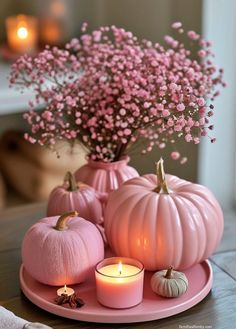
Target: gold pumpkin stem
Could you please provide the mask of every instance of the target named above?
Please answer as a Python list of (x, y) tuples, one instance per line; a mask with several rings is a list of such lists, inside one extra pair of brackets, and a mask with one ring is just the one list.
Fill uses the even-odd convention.
[(73, 211), (71, 212), (67, 212), (60, 216), (57, 221), (55, 228), (55, 229), (59, 231), (63, 231), (68, 229), (67, 225), (66, 225), (68, 220), (72, 217), (74, 217), (78, 216), (78, 212), (77, 211)]
[(161, 192), (165, 194), (169, 194), (169, 190), (167, 184), (165, 176), (164, 167), (164, 162), (162, 158), (160, 158), (160, 159), (156, 164), (156, 171), (158, 183), (157, 189), (156, 187), (155, 192), (159, 193)]
[(69, 183), (68, 184), (68, 188), (67, 190), (72, 192), (73, 191), (74, 191), (78, 190), (78, 186), (77, 185), (74, 174), (72, 174), (72, 173), (68, 171), (65, 176), (64, 181), (65, 182)]
[(164, 278), (169, 279), (171, 278), (172, 274), (173, 267), (169, 267), (171, 268), (167, 268), (169, 269), (167, 270), (165, 275)]

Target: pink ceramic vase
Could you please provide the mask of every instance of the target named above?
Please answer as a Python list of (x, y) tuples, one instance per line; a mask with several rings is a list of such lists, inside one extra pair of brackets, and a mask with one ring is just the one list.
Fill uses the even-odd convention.
[(127, 165), (130, 159), (128, 156), (124, 156), (121, 160), (114, 162), (107, 163), (103, 162), (89, 160), (87, 164), (83, 166), (75, 172), (75, 176), (76, 180), (82, 182), (91, 186), (96, 190), (103, 193), (109, 193), (119, 188), (122, 184), (124, 182), (132, 178), (139, 176), (138, 172), (132, 167)]

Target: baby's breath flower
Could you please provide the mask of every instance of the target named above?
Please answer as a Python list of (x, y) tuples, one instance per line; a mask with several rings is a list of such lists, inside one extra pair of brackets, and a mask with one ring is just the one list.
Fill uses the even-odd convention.
[[(156, 144), (161, 149), (165, 147), (167, 143), (175, 144), (177, 138), (182, 138), (187, 142), (199, 143), (202, 136), (208, 136), (208, 130), (213, 130), (213, 125), (208, 124), (213, 112), (214, 106), (208, 103), (209, 98), (212, 102), (219, 94), (218, 86), (227, 86), (223, 80), (223, 69), (217, 69), (212, 60), (211, 43), (202, 39), (195, 31), (188, 31), (186, 35), (198, 45), (196, 56), (200, 61), (194, 59), (190, 50), (180, 41), (171, 36), (163, 37), (167, 44), (166, 49), (158, 43), (153, 43), (148, 40), (139, 40), (130, 32), (115, 26), (104, 26), (90, 33), (87, 32), (87, 23), (82, 25), (82, 36), (78, 39), (73, 39), (62, 49), (55, 47), (47, 47), (35, 57), (24, 55), (17, 60), (12, 66), (10, 83), (19, 87), (21, 91), (30, 87), (35, 90), (35, 99), (30, 102), (30, 110), (23, 116), (31, 127), (31, 136), (26, 133), (25, 137), (29, 142), (52, 147), (58, 139), (78, 140), (86, 146), (89, 151), (89, 157), (94, 160), (107, 162), (117, 160), (126, 152), (141, 138), (146, 144), (141, 153), (145, 154), (151, 151)], [(175, 146), (175, 151), (171, 153), (171, 158), (183, 164), (187, 161), (187, 157), (181, 157)], [(177, 22), (171, 25), (180, 35), (184, 32), (181, 22)], [(34, 111), (39, 104), (45, 104), (45, 109), (40, 112)], [(215, 138), (210, 137), (211, 142), (215, 143)]]

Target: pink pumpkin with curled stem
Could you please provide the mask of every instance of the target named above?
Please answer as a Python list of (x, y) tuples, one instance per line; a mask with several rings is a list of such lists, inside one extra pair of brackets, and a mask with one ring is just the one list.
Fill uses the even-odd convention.
[(93, 273), (95, 265), (104, 258), (104, 245), (102, 237), (95, 225), (88, 221), (78, 216), (76, 211), (66, 213), (60, 216), (44, 218), (30, 228), (25, 235), (22, 246), (22, 258), (23, 264), (27, 272), (36, 280), (44, 284), (56, 286), (62, 286), (66, 284), (77, 284), (84, 281)]
[(47, 216), (53, 216), (60, 215), (65, 212), (77, 210), (80, 214), (80, 216), (96, 224), (103, 224), (103, 211), (102, 207), (103, 195), (90, 186), (80, 182), (76, 182), (73, 174), (67, 172), (64, 180), (64, 184), (55, 188), (51, 193), (49, 197), (48, 205), (47, 210)]
[(105, 213), (104, 222), (105, 231), (108, 242), (114, 252), (118, 255), (137, 259), (142, 262), (147, 270), (157, 270), (170, 267), (177, 269), (186, 269), (208, 258), (216, 249), (221, 239), (223, 232), (223, 215), (219, 204), (212, 193), (205, 187), (198, 184), (194, 184), (172, 175), (164, 175), (163, 160), (161, 159), (157, 164), (157, 175), (150, 174), (132, 179), (124, 183), (118, 190), (113, 192), (109, 197)]

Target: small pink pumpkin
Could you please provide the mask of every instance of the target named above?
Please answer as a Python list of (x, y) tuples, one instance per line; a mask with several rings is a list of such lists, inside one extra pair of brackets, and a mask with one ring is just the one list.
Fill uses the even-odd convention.
[(70, 212), (58, 217), (48, 217), (41, 220), (30, 228), (25, 235), (22, 246), (22, 256), (23, 264), (27, 272), (35, 279), (44, 284), (56, 286), (61, 286), (67, 284), (76, 284), (85, 281), (88, 276), (92, 273), (96, 264), (104, 258), (104, 246), (102, 236), (94, 224), (77, 216), (77, 212)]
[(130, 159), (128, 156), (124, 156), (121, 160), (113, 162), (105, 162), (95, 161), (89, 160), (87, 164), (83, 166), (75, 172), (75, 177), (77, 181), (82, 181), (87, 184), (91, 186), (96, 190), (103, 193), (109, 193), (118, 188), (126, 181), (131, 178), (139, 176), (138, 172), (132, 167), (127, 165)]
[(146, 175), (132, 179), (124, 183), (118, 190), (113, 192), (109, 197), (105, 213), (104, 223), (106, 236), (109, 244), (113, 250), (118, 255), (128, 257), (135, 258), (142, 262), (147, 270), (158, 270), (172, 266), (176, 269), (186, 269), (208, 258), (215, 250), (218, 245), (223, 233), (223, 216), (222, 211), (217, 201), (213, 195), (206, 187), (183, 180), (175, 176), (169, 175), (164, 175), (163, 162), (162, 158), (157, 165), (157, 176), (152, 174)]
[(87, 185), (80, 182), (76, 183), (74, 175), (68, 172), (65, 177), (63, 185), (58, 187), (54, 188), (49, 197), (48, 205), (47, 210), (47, 216), (52, 216), (61, 215), (62, 213), (75, 210), (79, 212), (80, 216), (96, 224), (101, 224), (103, 221), (102, 195), (95, 191), (92, 187)]

